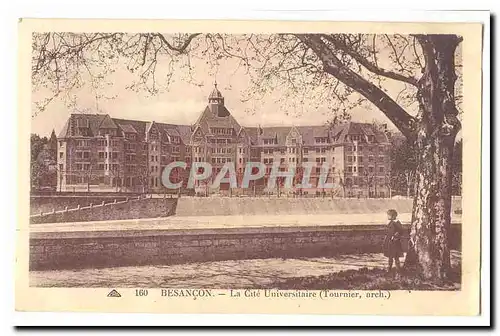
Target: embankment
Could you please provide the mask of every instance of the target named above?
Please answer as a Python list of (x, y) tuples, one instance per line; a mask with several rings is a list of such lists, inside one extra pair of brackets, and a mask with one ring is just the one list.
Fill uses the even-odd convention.
[[(334, 199), (328, 198), (274, 198), (260, 197), (256, 198), (250, 197), (246, 198), (214, 197), (205, 198), (191, 197), (182, 197), (178, 202), (175, 214), (177, 216), (223, 216), (278, 215), (315, 214), (342, 214), (383, 213), (389, 209), (394, 208), (400, 213), (411, 213), (413, 204), (413, 199), (354, 199), (338, 198)], [(452, 203), (452, 212), (461, 209), (461, 199), (454, 199)]]
[(105, 195), (56, 195), (30, 196), (30, 214), (33, 215), (51, 212), (54, 210), (58, 211), (66, 208), (70, 209), (78, 207), (86, 207), (91, 204), (95, 205), (103, 202), (107, 203), (111, 203), (117, 200), (118, 202), (123, 201), (128, 197), (132, 197), (136, 195), (113, 194)]
[[(174, 264), (196, 262), (264, 258), (280, 258), (317, 257), (344, 254), (381, 252), (386, 226), (382, 225), (363, 225), (357, 222), (356, 225), (308, 226), (292, 227), (260, 227), (205, 229), (159, 229), (137, 230), (81, 231), (56, 231), (32, 232), (30, 242), (30, 270), (92, 268), (128, 266)], [(452, 224), (450, 235), (450, 247), (457, 250), (461, 249), (461, 224)]]
[(111, 200), (107, 200), (100, 204), (94, 204), (83, 207), (46, 213), (30, 216), (30, 224), (49, 223), (82, 222), (132, 219), (151, 218), (166, 217), (170, 216), (174, 213), (177, 201), (177, 198), (148, 198), (130, 199), (126, 198), (125, 200), (108, 203)]

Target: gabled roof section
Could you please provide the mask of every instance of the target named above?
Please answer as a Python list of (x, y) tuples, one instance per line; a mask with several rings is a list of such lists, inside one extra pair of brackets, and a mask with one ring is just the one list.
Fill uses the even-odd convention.
[(118, 128), (118, 127), (109, 116), (108, 114), (104, 115), (100, 123), (99, 128), (100, 129), (104, 128), (109, 129), (114, 129)]
[(137, 132), (138, 136), (138, 140), (142, 140), (145, 138), (146, 130), (146, 126), (147, 122), (143, 121), (132, 120), (122, 119), (113, 118), (113, 120), (119, 127), (123, 129), (124, 127), (128, 129), (131, 127)]
[(68, 119), (64, 125), (58, 136), (59, 139), (65, 138), (70, 136), (69, 132), (70, 128), (70, 118), (68, 118)]
[(263, 145), (263, 139), (271, 139), (273, 138), (277, 140), (277, 145), (282, 146), (286, 145), (286, 138), (292, 128), (292, 126), (280, 126), (276, 127), (265, 127), (260, 129), (262, 129), (262, 133), (259, 138), (259, 144)]
[(373, 136), (376, 143), (387, 143), (388, 139), (385, 133), (381, 130), (376, 127), (372, 124), (368, 123), (363, 123), (349, 122), (336, 126), (332, 131), (332, 135), (335, 141), (341, 143), (349, 141), (348, 135), (358, 135), (366, 137)]
[(194, 125), (199, 125), (206, 134), (208, 134), (210, 130), (210, 127), (216, 127), (233, 128), (237, 134), (241, 127), (228, 110), (225, 106), (218, 106), (219, 109), (223, 109), (225, 111), (221, 114), (225, 116), (218, 116), (213, 113), (207, 105), (206, 107)]
[[(71, 114), (68, 120), (64, 126), (60, 133), (59, 138), (64, 138), (76, 135), (73, 133), (76, 128), (83, 128), (88, 130), (88, 136), (97, 136), (101, 124), (106, 118), (109, 119), (105, 124), (110, 125), (109, 122), (113, 123), (108, 115), (96, 114)], [(114, 127), (109, 128), (116, 128), (116, 124)]]
[(120, 129), (124, 132), (122, 133), (133, 133), (137, 134), (138, 133), (137, 131), (132, 125), (128, 124), (123, 124), (125, 125), (120, 125)]
[(245, 127), (245, 131), (247, 135), (250, 139), (251, 144), (255, 145), (258, 141), (259, 128), (257, 127)]
[(305, 145), (314, 145), (315, 143), (315, 138), (320, 137), (328, 137), (329, 135), (329, 131), (327, 126), (297, 126), (298, 131), (301, 133), (304, 146)]

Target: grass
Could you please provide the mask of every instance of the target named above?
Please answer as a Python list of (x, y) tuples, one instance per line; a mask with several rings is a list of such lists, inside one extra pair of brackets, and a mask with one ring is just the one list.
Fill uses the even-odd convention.
[(396, 277), (394, 273), (389, 274), (386, 269), (378, 268), (369, 269), (363, 268), (356, 270), (347, 270), (320, 276), (298, 277), (291, 278), (273, 283), (268, 287), (273, 288), (292, 290), (290, 289), (302, 289), (317, 290), (326, 289), (349, 290), (460, 290), (461, 278), (460, 266), (452, 269), (450, 278), (446, 281), (434, 281), (421, 279), (418, 275), (412, 274), (404, 274)]

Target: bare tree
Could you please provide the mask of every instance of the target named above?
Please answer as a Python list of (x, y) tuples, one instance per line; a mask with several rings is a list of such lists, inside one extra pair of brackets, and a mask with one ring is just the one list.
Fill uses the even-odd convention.
[[(463, 38), (455, 35), (280, 34), (268, 35), (181, 34), (169, 35), (158, 33), (137, 34), (109, 33), (80, 34), (54, 32), (33, 35), (33, 53), (32, 72), (34, 88), (42, 86), (52, 88), (53, 95), (37, 104), (38, 111), (42, 111), (51, 100), (80, 86), (89, 81), (98, 95), (99, 87), (107, 84), (106, 77), (125, 62), (128, 69), (138, 77), (128, 87), (133, 90), (145, 89), (149, 93), (154, 94), (167, 87), (174, 73), (181, 71), (183, 78), (197, 83), (191, 60), (202, 59), (215, 68), (225, 58), (236, 59), (251, 79), (252, 84), (247, 95), (249, 100), (272, 94), (275, 87), (287, 88), (284, 101), (294, 98), (295, 105), (303, 106), (305, 99), (313, 93), (316, 102), (321, 105), (326, 101), (335, 102), (331, 106), (339, 116), (347, 115), (352, 107), (360, 105), (376, 107), (417, 147), (418, 155), (414, 187), (415, 191), (411, 235), (421, 275), (427, 278), (446, 278), (450, 268), (450, 253), (448, 243), (451, 215), (451, 166), (455, 137), (461, 126), (457, 102), (460, 97), (461, 80), (456, 77), (461, 64), (459, 45)], [(156, 69), (159, 63), (168, 64), (168, 70), (164, 76), (165, 82), (160, 85)], [(393, 96), (386, 88), (388, 83), (396, 83), (401, 91)]]

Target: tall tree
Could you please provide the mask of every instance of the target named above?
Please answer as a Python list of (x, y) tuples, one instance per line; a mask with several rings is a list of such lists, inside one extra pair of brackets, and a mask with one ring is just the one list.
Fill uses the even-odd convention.
[[(101, 33), (88, 34), (58, 33), (36, 34), (33, 39), (32, 75), (34, 86), (52, 86), (54, 95), (38, 103), (39, 111), (62, 92), (82, 86), (82, 75), (95, 87), (125, 59), (130, 72), (138, 73), (137, 80), (130, 84), (131, 89), (145, 89), (152, 94), (159, 93), (156, 69), (159, 61), (168, 63), (167, 85), (176, 69), (182, 71), (187, 78), (193, 77), (192, 58), (199, 58), (216, 67), (225, 58), (237, 59), (252, 79), (253, 87), (248, 98), (254, 98), (259, 94), (269, 94), (271, 88), (287, 85), (289, 94), (298, 104), (303, 103), (309, 89), (324, 97), (335, 99), (338, 114), (348, 114), (351, 108), (362, 103), (368, 103), (380, 110), (417, 149), (417, 159), (414, 189), (415, 193), (411, 228), (411, 235), (420, 272), (425, 278), (445, 278), (450, 268), (450, 253), (448, 244), (451, 204), (451, 164), (455, 139), (460, 127), (455, 84), (457, 79), (456, 62), (460, 62), (457, 50), (462, 38), (454, 35), (277, 34), (271, 35), (178, 34), (171, 36), (157, 32), (145, 34)], [(392, 98), (386, 87), (390, 83), (399, 83), (400, 93)], [(417, 113), (409, 113), (408, 107), (411, 103), (417, 105)], [(316, 96), (318, 102), (324, 101)]]
[(57, 137), (55, 133), (55, 130), (52, 130), (51, 134), (48, 140), (48, 145), (52, 159), (55, 160), (57, 160)]
[(37, 134), (31, 134), (30, 141), (30, 156), (31, 160), (30, 165), (30, 182), (32, 187), (37, 188), (41, 187), (41, 183), (48, 170), (48, 168), (42, 163), (44, 162), (39, 162), (38, 158), (41, 152), (42, 152), (48, 141), (46, 137), (41, 137)]

